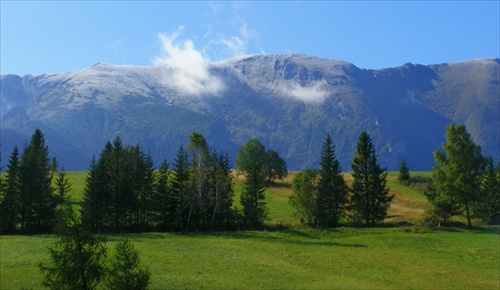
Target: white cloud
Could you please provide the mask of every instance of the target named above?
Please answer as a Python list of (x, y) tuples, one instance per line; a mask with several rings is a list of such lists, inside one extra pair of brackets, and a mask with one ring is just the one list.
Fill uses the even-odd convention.
[(152, 62), (156, 65), (169, 67), (173, 71), (172, 76), (173, 78), (168, 85), (172, 86), (184, 93), (188, 95), (193, 95), (216, 94), (223, 90), (224, 86), (221, 80), (217, 77), (211, 74), (209, 70), (210, 64), (210, 60), (202, 55), (202, 53), (195, 48), (193, 43), (190, 39), (183, 41), (177, 41), (178, 36), (182, 33), (184, 27), (181, 25), (177, 31), (169, 35), (159, 34), (159, 38), (162, 44), (162, 55)]
[(281, 93), (286, 95), (297, 99), (302, 101), (306, 103), (320, 103), (324, 101), (327, 97), (328, 93), (325, 88), (323, 82), (318, 81), (312, 83), (307, 86), (303, 86), (297, 83), (288, 83), (283, 85), (278, 89)]

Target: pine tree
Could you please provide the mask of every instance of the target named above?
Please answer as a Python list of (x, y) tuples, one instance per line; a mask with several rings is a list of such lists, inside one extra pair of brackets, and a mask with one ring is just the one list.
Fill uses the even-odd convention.
[(170, 203), (170, 198), (172, 194), (171, 186), (169, 180), (169, 164), (166, 159), (163, 159), (158, 170), (155, 175), (154, 192), (154, 208), (157, 215), (156, 220), (158, 223), (160, 229), (166, 230), (171, 222), (175, 219), (175, 210)]
[(400, 166), (398, 178), (398, 182), (404, 185), (408, 185), (410, 181), (410, 172), (405, 160), (402, 160)]
[(20, 159), (20, 163), (19, 167), (21, 183), (21, 196), (20, 200), (21, 206), (21, 229), (23, 232), (34, 233), (44, 232), (52, 229), (55, 223), (55, 209), (57, 205), (57, 200), (53, 194), (51, 184), (52, 178), (51, 169), (48, 156), (48, 148), (45, 144), (44, 136), (40, 130), (36, 129), (29, 144), (25, 147)]
[(106, 254), (106, 250), (105, 241), (94, 236), (85, 231), (82, 225), (78, 220), (70, 205), (63, 205), (63, 209), (60, 213), (59, 222), (57, 228), (60, 235), (60, 240), (56, 242), (54, 246), (49, 248), (49, 251), (52, 262), (48, 267), (42, 263), (39, 264), (40, 271), (44, 274), (43, 286), (53, 289), (95, 289), (103, 278), (106, 272), (105, 264)]
[(128, 289), (129, 290), (137, 290), (148, 289), (150, 281), (150, 273), (149, 269), (143, 269), (139, 267), (140, 262), (138, 253), (134, 248), (133, 244), (131, 244), (127, 238), (123, 240), (119, 241), (115, 248), (115, 253), (114, 258), (111, 263), (111, 268), (109, 272), (109, 276), (106, 282), (107, 289), (116, 290)]
[(186, 198), (189, 176), (189, 165), (188, 156), (184, 149), (185, 148), (181, 145), (178, 149), (176, 157), (174, 160), (173, 169), (174, 174), (172, 177), (172, 194), (170, 195), (168, 204), (170, 205), (172, 212), (175, 212), (175, 222), (180, 230), (185, 230), (182, 222), (186, 207), (188, 206), (187, 197)]
[(243, 192), (240, 201), (243, 207), (243, 217), (246, 224), (251, 227), (261, 227), (266, 216), (265, 189), (264, 183), (265, 181), (265, 173), (267, 158), (265, 148), (258, 139), (251, 139), (239, 148), (236, 163), (237, 170), (245, 173), (245, 180)]
[(211, 194), (213, 198), (213, 209), (212, 214), (211, 229), (214, 230), (216, 226), (226, 229), (229, 228), (234, 218), (232, 209), (234, 193), (232, 186), (232, 180), (229, 162), (229, 156), (227, 152), (218, 152), (220, 153), (212, 152), (213, 168), (210, 182), (211, 186)]
[(482, 176), (481, 185), (481, 196), (476, 205), (476, 212), (478, 216), (482, 218), (486, 221), (492, 224), (496, 222), (498, 223), (500, 218), (500, 174), (497, 167), (495, 170), (492, 155), (486, 160), (486, 173)]
[(340, 219), (345, 213), (345, 209), (347, 202), (348, 192), (348, 188), (341, 174), (341, 169), (339, 162), (336, 158), (334, 149), (335, 149), (329, 134), (327, 134), (323, 143), (323, 148), (321, 153), (319, 177), (315, 216), (316, 224), (321, 227), (337, 227)]
[(6, 233), (14, 233), (19, 222), (21, 202), (21, 185), (19, 163), (19, 154), (18, 147), (15, 146), (12, 152), (7, 166), (4, 190), (4, 197), (1, 204), (2, 228)]
[(107, 159), (113, 149), (111, 143), (107, 142), (98, 159), (96, 162), (95, 157), (92, 158), (85, 182), (82, 211), (82, 217), (84, 226), (91, 231), (95, 232), (99, 232), (109, 228), (112, 218), (112, 214), (111, 209), (112, 205), (111, 186), (111, 177), (107, 167)]
[(351, 165), (353, 171), (352, 175), (354, 179), (351, 190), (351, 196), (350, 205), (356, 221), (360, 221), (369, 226), (374, 226), (376, 222), (382, 221), (387, 215), (387, 211), (394, 196), (389, 194), (389, 190), (386, 184), (387, 171), (378, 164), (376, 153), (370, 138), (367, 132), (362, 132), (358, 141), (354, 158)]

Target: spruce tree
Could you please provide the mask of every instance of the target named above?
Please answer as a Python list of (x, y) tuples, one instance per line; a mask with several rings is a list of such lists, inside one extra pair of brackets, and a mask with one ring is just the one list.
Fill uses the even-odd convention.
[(244, 186), (240, 201), (243, 207), (243, 218), (246, 225), (255, 228), (261, 227), (263, 222), (266, 217), (265, 189), (265, 171), (267, 162), (267, 158), (265, 148), (258, 139), (251, 139), (239, 148), (236, 163), (237, 170), (240, 172), (244, 172), (245, 176)]
[(476, 210), (477, 215), (489, 223), (498, 223), (500, 220), (500, 175), (498, 169), (499, 168), (495, 169), (492, 156), (490, 156), (486, 162), (486, 173), (482, 176), (481, 185), (481, 198), (477, 201)]
[(398, 182), (404, 185), (408, 185), (410, 181), (410, 171), (407, 165), (405, 160), (402, 160), (400, 166), (398, 178)]
[(182, 145), (178, 149), (176, 156), (174, 160), (173, 168), (172, 185), (172, 193), (169, 197), (169, 202), (172, 212), (175, 212), (175, 222), (180, 230), (184, 230), (183, 218), (185, 214), (185, 210), (189, 204), (187, 200), (188, 185), (189, 175), (189, 159), (187, 154)]
[(53, 193), (51, 185), (52, 177), (50, 164), (48, 156), (48, 148), (45, 144), (45, 138), (40, 130), (36, 129), (29, 144), (25, 147), (20, 159), (20, 163), (19, 167), (21, 183), (21, 196), (20, 200), (21, 206), (21, 228), (23, 232), (30, 233), (37, 233), (49, 231), (55, 224), (55, 209), (57, 205), (57, 200)]
[(3, 231), (7, 233), (14, 233), (19, 222), (21, 210), (21, 184), (19, 164), (19, 154), (18, 147), (15, 145), (11, 154), (8, 165), (7, 164), (6, 177), (4, 183), (4, 196), (1, 204), (2, 226)]
[(335, 149), (329, 134), (327, 134), (324, 140), (321, 153), (319, 177), (317, 198), (316, 203), (315, 218), (317, 226), (324, 227), (334, 227), (338, 226), (340, 219), (345, 213), (348, 194), (348, 188), (341, 174), (341, 169), (339, 162), (336, 158), (334, 149)]
[(108, 278), (106, 282), (107, 289), (116, 290), (121, 290), (125, 289), (132, 290), (139, 290), (148, 289), (150, 281), (150, 273), (149, 269), (140, 268), (140, 261), (138, 253), (134, 248), (133, 243), (132, 245), (127, 238), (118, 242), (115, 248), (115, 254), (113, 259), (111, 262), (111, 267)]
[(76, 216), (70, 205), (65, 204), (60, 214), (56, 233), (60, 234), (60, 239), (48, 250), (52, 261), (48, 266), (40, 262), (39, 267), (44, 276), (43, 286), (53, 289), (95, 289), (97, 285), (101, 282), (106, 272), (105, 264), (106, 254), (106, 250), (105, 241), (90, 234), (84, 230), (84, 228)]
[(169, 180), (169, 164), (166, 159), (163, 159), (158, 170), (155, 175), (154, 192), (154, 207), (156, 215), (156, 220), (160, 229), (162, 230), (166, 230), (171, 222), (175, 219), (175, 210), (170, 203), (170, 198), (172, 194), (171, 186)]
[(231, 171), (229, 163), (229, 156), (227, 152), (213, 152), (212, 154), (213, 168), (210, 182), (211, 194), (213, 198), (213, 206), (211, 228), (213, 230), (217, 227), (221, 229), (228, 229), (233, 221), (234, 217), (232, 209), (234, 193), (233, 191), (232, 182)]
[(374, 226), (377, 222), (382, 221), (387, 215), (387, 211), (394, 196), (389, 194), (389, 190), (386, 184), (387, 171), (378, 164), (376, 154), (370, 137), (367, 132), (361, 132), (355, 154), (351, 166), (353, 171), (352, 175), (354, 179), (351, 190), (350, 207), (354, 214), (355, 221), (359, 221), (369, 226)]

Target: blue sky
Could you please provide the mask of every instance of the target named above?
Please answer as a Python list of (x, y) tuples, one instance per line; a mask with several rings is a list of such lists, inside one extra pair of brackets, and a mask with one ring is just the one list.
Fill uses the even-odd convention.
[(426, 64), (461, 61), (473, 58), (499, 57), (500, 51), (500, 1), (426, 1), (422, 2), (396, 1), (270, 2), (225, 2), (99, 1), (86, 2), (82, 1), (53, 2), (7, 1), (1, 0), (1, 68), (1, 73), (28, 74), (59, 73), (80, 70), (98, 62), (144, 66), (158, 64), (162, 58), (189, 57), (202, 58), (207, 61), (215, 61), (240, 55), (266, 53), (299, 53), (350, 62), (361, 68), (374, 69), (398, 66), (408, 62)]

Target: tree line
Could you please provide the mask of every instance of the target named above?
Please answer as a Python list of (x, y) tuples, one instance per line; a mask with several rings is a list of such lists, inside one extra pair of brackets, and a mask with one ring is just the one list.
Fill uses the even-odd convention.
[[(273, 150), (267, 150), (258, 139), (251, 139), (239, 148), (235, 162), (236, 173), (245, 175), (240, 201), (241, 209), (234, 206), (233, 174), (227, 152), (219, 151), (209, 145), (202, 134), (194, 132), (189, 137), (187, 148), (180, 145), (171, 165), (165, 158), (156, 169), (151, 156), (139, 146), (124, 145), (119, 136), (106, 144), (98, 157), (93, 156), (86, 178), (80, 214), (83, 226), (90, 232), (172, 231), (203, 231), (262, 228), (267, 216), (265, 197), (266, 186), (278, 179), (283, 179), (288, 173), (285, 161)], [(393, 198), (386, 184), (387, 172), (379, 163), (369, 133), (361, 132), (351, 166), (353, 181), (348, 187), (342, 173), (331, 136), (326, 134), (320, 156), (319, 169), (310, 168), (296, 174), (292, 182), (292, 194), (290, 202), (301, 222), (312, 227), (336, 227), (345, 222), (367, 226), (374, 226), (386, 218), (388, 209)], [(494, 166), (492, 157), (484, 158), (478, 145), (474, 144), (464, 125), (449, 124), (443, 151), (434, 151), (435, 163), (425, 193), (432, 207), (428, 215), (446, 223), (451, 216), (464, 213), (470, 227), (472, 218), (479, 218), (492, 223), (500, 219), (500, 170)], [(50, 160), (42, 131), (37, 129), (21, 153), (14, 147), (4, 175), (0, 175), (0, 233), (44, 233), (53, 231), (59, 210), (68, 197), (71, 187), (64, 170), (59, 170), (55, 159)], [(408, 166), (402, 161), (398, 180), (408, 186), (411, 179)]]
[[(202, 134), (194, 132), (190, 135), (187, 149), (181, 144), (171, 167), (165, 158), (158, 168), (154, 168), (152, 157), (139, 146), (124, 145), (119, 135), (111, 142), (107, 142), (98, 157), (93, 157), (86, 177), (81, 210), (82, 225), (90, 232), (120, 232), (160, 230), (165, 231), (197, 231), (224, 230), (240, 228), (256, 228), (261, 226), (263, 219), (255, 220), (249, 209), (253, 204), (244, 202), (246, 198), (242, 197), (243, 213), (233, 207), (234, 191), (228, 152), (218, 151), (207, 143)], [(58, 212), (69, 196), (71, 185), (64, 170), (58, 170), (56, 160), (48, 158), (48, 150), (42, 133), (38, 128), (20, 155), (17, 145), (13, 150), (4, 176), (0, 176), (0, 210), (0, 233), (51, 233), (56, 225)], [(273, 150), (263, 151), (259, 174), (262, 178), (260, 187), (277, 179), (283, 179), (287, 174), (286, 162)], [(247, 172), (239, 168), (240, 173)]]

